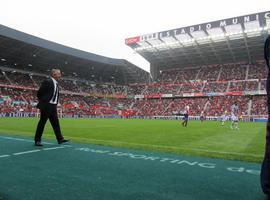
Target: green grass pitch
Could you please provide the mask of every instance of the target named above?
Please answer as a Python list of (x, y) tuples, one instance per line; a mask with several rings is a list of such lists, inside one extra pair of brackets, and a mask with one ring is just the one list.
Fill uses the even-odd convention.
[[(202, 123), (199, 121), (190, 121), (188, 127), (182, 127), (180, 121), (172, 120), (151, 120), (129, 119), (59, 119), (64, 137), (70, 139), (74, 142), (95, 144), (146, 150), (168, 152), (186, 155), (212, 157), (226, 159), (247, 161), (256, 162), (261, 162), (263, 157), (265, 140), (265, 123), (256, 123), (240, 122), (239, 126), (240, 130), (230, 130), (230, 122), (227, 122), (223, 128), (218, 121), (206, 121)], [(12, 135), (33, 137), (38, 120), (38, 118), (0, 118), (0, 135)], [(43, 137), (45, 139), (54, 139), (54, 135), (48, 120)]]

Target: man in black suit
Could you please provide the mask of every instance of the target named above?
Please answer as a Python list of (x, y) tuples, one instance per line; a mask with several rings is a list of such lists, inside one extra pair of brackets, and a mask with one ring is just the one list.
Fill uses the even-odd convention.
[(35, 146), (43, 146), (41, 143), (41, 139), (44, 129), (44, 127), (48, 119), (49, 119), (54, 131), (54, 132), (59, 145), (60, 144), (68, 142), (62, 135), (59, 123), (57, 112), (57, 106), (59, 98), (59, 88), (57, 80), (58, 81), (59, 81), (61, 77), (61, 71), (58, 69), (53, 69), (51, 72), (51, 77), (48, 79), (43, 81), (37, 93), (37, 96), (39, 101), (36, 107), (40, 109), (40, 119), (38, 123), (34, 140), (35, 140)]
[(261, 169), (261, 185), (263, 192), (267, 195), (267, 199), (269, 199), (270, 200), (270, 70), (269, 62), (270, 54), (270, 35), (269, 35), (265, 42), (264, 49), (264, 58), (265, 58), (268, 69), (267, 84), (266, 86), (268, 107), (268, 118), (266, 130), (267, 130), (266, 137), (265, 153), (264, 158)]

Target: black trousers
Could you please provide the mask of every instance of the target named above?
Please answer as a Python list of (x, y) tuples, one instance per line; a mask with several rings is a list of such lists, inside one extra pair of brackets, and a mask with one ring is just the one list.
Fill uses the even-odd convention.
[(270, 113), (270, 70), (268, 73), (266, 91), (267, 89), (268, 115), (268, 120), (266, 130), (266, 137), (265, 152), (264, 159), (261, 168), (261, 186), (264, 193), (270, 196), (270, 115), (269, 117)]
[(41, 140), (45, 125), (48, 119), (49, 119), (50, 122), (54, 131), (57, 141), (59, 141), (63, 139), (63, 138), (60, 127), (57, 111), (57, 105), (49, 104), (43, 109), (40, 109), (40, 119), (38, 123), (36, 131), (34, 140), (36, 141), (34, 142), (40, 141), (42, 141)]

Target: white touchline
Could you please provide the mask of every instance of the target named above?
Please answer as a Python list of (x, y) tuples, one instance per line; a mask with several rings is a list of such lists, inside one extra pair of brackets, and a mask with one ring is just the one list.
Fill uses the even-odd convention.
[[(0, 136), (1, 139), (5, 139), (19, 141), (29, 142), (33, 143), (34, 141), (33, 140), (18, 138), (14, 137)], [(45, 142), (43, 142), (41, 143), (46, 144), (53, 145), (53, 143)]]
[(0, 158), (7, 157), (11, 156), (9, 155), (0, 155)]
[(15, 153), (12, 154), (14, 155), (18, 155), (31, 153), (38, 152), (42, 150), (30, 150), (32, 151), (27, 151)]
[(64, 144), (64, 147), (72, 147), (72, 145), (68, 145)]
[(59, 146), (61, 147), (57, 147), (45, 148), (41, 149), (47, 151), (48, 150), (61, 149), (66, 147), (63, 146)]
[[(68, 147), (71, 147), (71, 145), (66, 146), (54, 147), (49, 148), (45, 148), (33, 150), (25, 151), (22, 152), (12, 153), (13, 156), (16, 156), (24, 154), (28, 154), (42, 151), (42, 150), (46, 151), (50, 150), (61, 149)], [(0, 155), (0, 159), (1, 158), (12, 156), (10, 155)]]

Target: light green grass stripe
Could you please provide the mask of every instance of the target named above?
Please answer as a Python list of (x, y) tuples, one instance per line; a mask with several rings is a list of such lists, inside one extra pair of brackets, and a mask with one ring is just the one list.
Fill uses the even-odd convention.
[[(147, 147), (151, 147), (163, 149), (167, 149), (182, 150), (186, 150), (199, 152), (214, 153), (228, 155), (246, 156), (258, 158), (263, 158), (263, 155), (255, 154), (248, 154), (232, 152), (219, 151), (215, 151), (211, 150), (197, 148), (179, 147), (172, 146), (158, 145), (146, 144), (134, 143), (118, 141), (106, 140), (95, 139), (83, 138), (79, 138), (80, 140), (86, 140), (94, 143), (101, 142), (105, 144), (122, 144), (136, 146)], [(69, 137), (74, 139), (76, 140), (78, 138), (74, 137)]]

